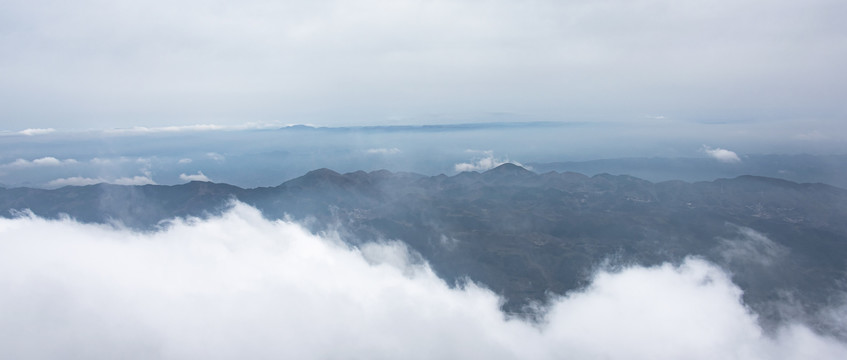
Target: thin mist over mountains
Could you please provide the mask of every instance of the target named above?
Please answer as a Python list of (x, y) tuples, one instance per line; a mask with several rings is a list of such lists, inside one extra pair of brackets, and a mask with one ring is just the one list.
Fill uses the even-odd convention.
[(528, 122), (524, 123), (484, 123), (406, 126), (323, 127), (299, 126), (248, 129), (213, 127), (136, 128), (119, 131), (87, 131), (77, 132), (47, 131), (3, 135), (0, 144), (0, 185), (8, 187), (22, 186), (45, 188), (103, 183), (130, 185), (157, 184), (172, 185), (194, 180), (228, 183), (246, 188), (276, 185), (318, 168), (329, 168), (342, 172), (387, 169), (431, 175), (444, 174), (451, 175), (465, 170), (484, 171), (506, 162), (522, 164), (540, 173), (551, 170), (572, 171), (593, 175), (604, 173), (636, 176), (653, 181), (679, 180), (704, 181), (747, 175), (774, 177), (800, 182), (820, 182), (845, 187), (847, 160), (839, 144), (798, 139), (784, 139), (777, 143), (759, 142), (714, 135), (728, 125), (706, 124), (695, 134), (690, 130), (672, 137), (663, 132), (625, 139), (615, 134), (637, 129), (625, 123), (569, 122)]

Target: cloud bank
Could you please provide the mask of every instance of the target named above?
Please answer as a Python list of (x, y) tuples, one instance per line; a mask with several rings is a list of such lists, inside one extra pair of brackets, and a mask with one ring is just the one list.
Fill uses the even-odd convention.
[(753, 0), (747, 1), (713, 0), (709, 6), (690, 1), (638, 0), (605, 2), (538, 0), (529, 5), (516, 1), (377, 0), (265, 2), (252, 0), (235, 3), (151, 0), (146, 7), (87, 0), (44, 4), (21, 0), (0, 2), (0, 45), (8, 56), (0, 57), (2, 102), (0, 117), (9, 129), (102, 127), (106, 118), (110, 126), (127, 127), (130, 133), (214, 130), (218, 126), (197, 124), (288, 119), (311, 123), (384, 122), (394, 118), (424, 120), (433, 112), (464, 121), (495, 113), (510, 113), (547, 119), (566, 117), (603, 117), (609, 119), (659, 113), (678, 119), (725, 118), (729, 112), (729, 120), (786, 117), (796, 126), (811, 117), (838, 121), (844, 109), (840, 96), (847, 87), (842, 64), (847, 62), (844, 21), (845, 4), (835, 0)]
[(554, 300), (544, 320), (538, 324), (507, 317), (497, 309), (499, 300), (494, 293), (472, 283), (451, 289), (424, 264), (414, 263), (401, 243), (393, 242), (350, 248), (334, 236), (315, 236), (293, 223), (264, 220), (258, 210), (236, 203), (231, 211), (210, 220), (174, 221), (167, 230), (146, 234), (100, 225), (83, 225), (69, 219), (50, 221), (30, 216), (0, 220), (0, 314), (0, 357), (4, 358), (171, 359), (198, 358), (398, 359), (469, 358), (504, 359), (614, 358), (637, 359), (713, 359), (717, 358), (776, 359), (846, 358), (847, 346), (830, 338), (818, 335), (799, 324), (786, 324), (773, 338), (765, 335), (740, 300), (740, 291), (722, 270), (702, 260), (689, 259), (679, 266), (633, 267), (616, 272), (598, 272), (589, 288)]

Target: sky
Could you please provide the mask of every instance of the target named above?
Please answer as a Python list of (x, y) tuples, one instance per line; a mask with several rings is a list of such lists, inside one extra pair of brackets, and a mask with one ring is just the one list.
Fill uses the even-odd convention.
[(201, 1), (4, 1), (0, 7), (0, 131), (37, 133), (43, 129), (69, 130), (212, 125), (312, 124), (329, 126), (527, 121), (571, 121), (639, 123), (666, 122), (676, 130), (704, 124), (733, 124), (757, 135), (778, 130), (817, 138), (844, 132), (847, 49), (847, 3), (839, 0), (719, 0), (709, 1), (631, 0), (509, 1), (505, 0)]
[[(424, 359), (476, 358), (493, 359), (843, 359), (847, 354), (847, 344), (788, 319), (772, 332), (764, 331), (742, 300), (741, 291), (717, 265), (691, 257), (679, 264), (648, 267), (634, 265), (613, 269), (599, 267), (586, 288), (553, 297), (541, 321), (533, 322), (501, 313), (497, 294), (472, 282), (450, 287), (397, 240), (350, 247), (334, 233), (312, 234), (296, 223), (266, 220), (255, 208), (237, 203), (224, 215), (204, 220), (175, 220), (166, 231), (142, 233), (107, 225), (81, 224), (69, 219), (47, 220), (25, 214), (14, 219), (0, 218), (0, 308), (5, 315), (0, 325), (0, 357), (19, 359), (183, 359), (187, 358)], [(847, 305), (835, 303), (827, 317), (843, 330)], [(733, 249), (732, 254), (744, 257), (751, 249)], [(747, 228), (758, 243), (770, 241)]]
[[(747, 172), (766, 162), (769, 175), (816, 170), (809, 158), (756, 158), (757, 154), (815, 154), (843, 180), (844, 157), (826, 158), (830, 154), (846, 154), (847, 81), (847, 2), (840, 0), (372, 0), (206, 1), (4, 0), (0, 2), (0, 187), (26, 186), (48, 188), (106, 182), (120, 185), (173, 184), (195, 181), (225, 182), (245, 187), (274, 186), (315, 169), (412, 171), (430, 175), (487, 170), (507, 162), (522, 164), (631, 157), (680, 158), (720, 170), (701, 180)], [(498, 309), (501, 301), (494, 292), (470, 282), (454, 288), (437, 277), (427, 265), (412, 260), (402, 240), (353, 246), (336, 234), (311, 234), (295, 223), (265, 220), (256, 209), (238, 203), (222, 217), (176, 221), (166, 230), (142, 234), (115, 225), (81, 224), (71, 219), (47, 220), (23, 213), (0, 219), (0, 358), (390, 358), (616, 358), (639, 359), (715, 358), (772, 359), (847, 358), (847, 344), (809, 329), (798, 319), (788, 319), (770, 334), (762, 329), (727, 272), (700, 258), (654, 267), (598, 268), (586, 288), (553, 298), (540, 323), (509, 317)], [(489, 124), (474, 129), (385, 129), (360, 126), (463, 124)], [(844, 324), (847, 305), (838, 303), (821, 316), (835, 324)], [(748, 259), (747, 248), (727, 247), (728, 260)], [(754, 248), (771, 248), (762, 234), (750, 233)]]

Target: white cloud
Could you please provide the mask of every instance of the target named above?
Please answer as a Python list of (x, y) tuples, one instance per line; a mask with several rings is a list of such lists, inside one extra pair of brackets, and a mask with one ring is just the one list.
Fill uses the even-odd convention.
[(93, 178), (76, 176), (78, 177), (71, 177), (55, 179), (50, 181), (46, 184), (49, 187), (76, 186), (93, 185), (93, 184), (106, 183), (120, 185), (154, 185), (157, 183), (150, 177), (149, 173), (143, 176), (123, 177), (109, 179), (101, 177)]
[(178, 164), (190, 164), (193, 160), (189, 158), (183, 158), (179, 160), (178, 159)]
[(115, 158), (102, 158), (96, 157), (91, 159), (89, 162), (94, 165), (101, 166), (105, 166), (118, 164), (125, 163), (132, 161), (130, 158), (123, 156)]
[(275, 121), (273, 122), (252, 122), (230, 125), (208, 124), (177, 125), (169, 126), (148, 127), (144, 126), (138, 126), (123, 128), (103, 129), (102, 132), (107, 134), (124, 135), (136, 135), (158, 133), (195, 132), (215, 131), (238, 130), (250, 130), (271, 129), (285, 126), (286, 125)]
[(485, 171), (507, 163), (511, 163), (529, 169), (529, 167), (514, 161), (510, 161), (508, 158), (504, 159), (495, 158), (492, 151), (466, 150), (470, 153), (478, 153), (483, 155), (478, 157), (467, 163), (459, 163), (454, 165), (455, 172), (476, 171)]
[(198, 172), (199, 173), (195, 174), (188, 175), (184, 173), (180, 174), (179, 178), (184, 181), (200, 181), (209, 182), (211, 181), (207, 176), (202, 173), (202, 171), (198, 171)]
[(221, 162), (225, 160), (225, 156), (215, 152), (209, 152), (205, 155), (209, 158), (216, 161)]
[(61, 178), (50, 181), (47, 184), (48, 187), (79, 186), (91, 185), (107, 182), (100, 178), (76, 177), (70, 177), (66, 178)]
[(79, 163), (74, 159), (67, 159), (61, 160), (51, 156), (46, 157), (38, 158), (31, 161), (23, 159), (18, 159), (11, 163), (4, 165), (10, 167), (22, 167), (45, 166), (56, 166), (74, 164)]
[(373, 148), (366, 150), (367, 155), (368, 154), (390, 155), (401, 153), (401, 150), (397, 148)]
[(110, 183), (120, 185), (154, 185), (157, 183), (148, 175), (143, 176), (121, 177), (108, 182)]
[(61, 165), (62, 163), (63, 162), (53, 157), (43, 157), (45, 158), (41, 158), (33, 160), (32, 163), (34, 165), (43, 165), (50, 166)]
[(131, 135), (153, 133), (186, 132), (184, 131), (206, 131), (223, 130), (227, 127), (211, 124), (198, 124), (194, 125), (173, 126), (153, 127), (147, 127), (139, 126), (128, 128), (106, 129), (102, 132), (109, 134), (126, 134)]
[(55, 128), (29, 128), (18, 132), (20, 134), (29, 136), (46, 134), (50, 133), (55, 132)]
[(422, 359), (471, 358), (500, 359), (716, 359), (720, 358), (773, 359), (847, 358), (847, 346), (797, 324), (786, 325), (772, 337), (764, 334), (741, 301), (740, 291), (720, 269), (702, 260), (688, 259), (681, 266), (633, 267), (617, 272), (599, 272), (587, 290), (556, 299), (544, 321), (538, 324), (504, 316), (498, 309), (498, 297), (490, 291), (471, 284), (458, 288), (450, 288), (425, 265), (411, 263), (406, 249), (400, 243), (368, 244), (359, 249), (345, 247), (336, 237), (316, 237), (294, 223), (265, 220), (257, 210), (238, 204), (222, 217), (205, 221), (176, 222), (165, 232), (141, 233), (97, 225), (82, 225), (70, 220), (49, 221), (36, 218), (0, 219), (0, 302), (4, 319), (0, 324), (0, 358), (148, 358), (171, 359), (283, 358)]
[(728, 163), (740, 163), (741, 161), (740, 157), (734, 152), (726, 149), (718, 148), (714, 148), (714, 149), (704, 145), (702, 151), (711, 157), (721, 162)]

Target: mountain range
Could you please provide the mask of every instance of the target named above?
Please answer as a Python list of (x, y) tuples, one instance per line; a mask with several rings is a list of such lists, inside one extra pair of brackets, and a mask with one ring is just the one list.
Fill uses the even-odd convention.
[[(798, 183), (775, 178), (748, 176), (700, 182), (667, 181), (654, 183), (631, 176), (602, 174), (590, 177), (578, 173), (552, 171), (539, 174), (509, 163), (487, 171), (431, 176), (382, 170), (341, 174), (328, 169), (315, 170), (277, 186), (246, 189), (226, 184), (197, 181), (175, 186), (150, 185), (128, 186), (104, 184), (64, 187), (52, 190), (29, 188), (0, 188), (0, 212), (7, 217), (19, 216), (25, 208), (42, 217), (55, 218), (66, 215), (83, 222), (120, 224), (140, 231), (154, 231), (168, 226), (167, 220), (177, 217), (205, 217), (220, 214), (235, 200), (254, 206), (270, 219), (293, 219), (315, 232), (336, 231), (352, 246), (371, 241), (401, 240), (432, 267), (437, 274), (451, 284), (460, 284), (466, 279), (481, 283), (504, 297), (503, 310), (532, 317), (548, 298), (583, 288), (598, 267), (619, 267), (631, 264), (654, 265), (666, 262), (678, 263), (690, 256), (702, 257), (724, 267), (743, 290), (745, 303), (758, 313), (763, 324), (776, 324), (789, 312), (801, 312), (820, 330), (833, 330), (815, 314), (841, 299), (847, 277), (847, 190), (824, 184)], [(786, 301), (797, 306), (786, 309)]]

